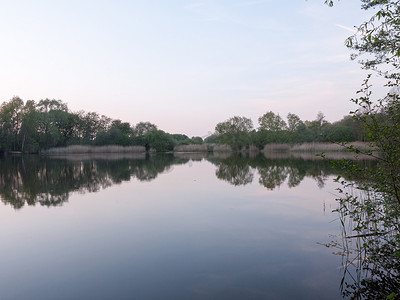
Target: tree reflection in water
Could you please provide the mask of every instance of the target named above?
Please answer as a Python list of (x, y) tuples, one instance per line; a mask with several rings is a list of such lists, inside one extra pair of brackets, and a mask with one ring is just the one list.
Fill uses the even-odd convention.
[(236, 155), (224, 158), (209, 158), (209, 160), (217, 166), (216, 175), (220, 179), (228, 182), (234, 185), (244, 185), (252, 183), (256, 170), (259, 175), (259, 183), (268, 189), (273, 190), (282, 185), (287, 180), (288, 187), (296, 187), (306, 177), (314, 178), (321, 189), (329, 175), (335, 174), (336, 170), (333, 169), (329, 161), (320, 159), (314, 156), (313, 159), (307, 159), (295, 158), (289, 155), (278, 154), (278, 156), (269, 154), (252, 157), (243, 154), (241, 155)]
[(71, 192), (85, 193), (98, 191), (111, 186), (135, 178), (140, 181), (149, 181), (155, 179), (159, 173), (164, 172), (174, 164), (187, 163), (187, 159), (176, 158), (171, 155), (158, 155), (150, 157), (145, 155), (128, 156), (124, 155), (116, 156), (105, 155), (101, 156), (83, 156), (76, 155), (53, 158), (46, 158), (38, 156), (12, 156), (0, 160), (0, 197), (3, 202), (11, 205), (16, 209), (22, 208), (25, 204), (32, 205), (57, 206), (67, 202)]
[[(26, 205), (58, 206), (68, 201), (70, 194), (74, 192), (82, 193), (99, 191), (112, 185), (135, 179), (141, 181), (150, 181), (156, 178), (159, 174), (172, 169), (174, 165), (185, 164), (191, 161), (201, 161), (205, 159), (216, 166), (215, 177), (236, 186), (245, 185), (253, 182), (257, 173), (259, 177), (258, 182), (267, 189), (273, 190), (285, 183), (291, 188), (297, 186), (306, 178), (313, 178), (319, 187), (323, 187), (329, 175), (337, 175), (338, 170), (333, 168), (330, 162), (313, 156), (296, 157), (279, 154), (258, 155), (254, 157), (243, 155), (213, 155), (201, 153), (175, 153), (177, 154), (137, 155), (79, 155), (50, 158), (35, 156), (13, 156), (0, 159), (0, 197), (3, 202), (18, 209)], [(343, 237), (325, 245), (336, 249), (334, 253), (343, 257), (343, 279), (341, 285), (343, 297), (354, 299), (384, 299), (392, 293), (393, 299), (399, 298), (395, 293), (400, 291), (400, 233), (398, 218), (391, 221), (396, 230), (387, 230), (387, 224), (374, 224), (384, 226), (380, 235), (370, 236), (346, 234), (347, 226), (354, 229), (354, 224), (348, 224), (349, 216), (341, 212), (350, 211), (338, 209), (343, 229)], [(353, 209), (361, 219), (362, 210)], [(366, 204), (365, 209), (369, 209)]]
[(57, 206), (67, 201), (71, 192), (85, 193), (90, 192), (96, 192), (109, 186), (134, 179), (141, 181), (150, 181), (154, 179), (161, 173), (172, 169), (173, 165), (184, 164), (190, 161), (206, 159), (215, 165), (217, 178), (236, 186), (252, 183), (257, 172), (259, 176), (259, 183), (268, 189), (273, 190), (280, 186), (286, 181), (289, 187), (296, 187), (306, 177), (315, 179), (319, 187), (323, 186), (328, 176), (336, 172), (328, 161), (311, 156), (306, 159), (279, 154), (273, 154), (252, 156), (244, 155), (232, 155), (225, 153), (211, 155), (206, 153), (177, 153), (152, 155), (140, 154), (92, 154), (61, 156), (49, 158), (37, 156), (13, 156), (0, 159), (0, 196), (3, 202), (10, 204), (17, 209), (22, 207), (26, 204), (31, 205)]

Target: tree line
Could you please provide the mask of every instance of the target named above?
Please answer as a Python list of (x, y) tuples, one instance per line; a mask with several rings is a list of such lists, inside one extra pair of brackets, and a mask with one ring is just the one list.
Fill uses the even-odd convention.
[[(274, 143), (288, 143), (292, 144), (310, 142), (341, 142), (364, 141), (366, 137), (361, 122), (350, 116), (346, 116), (337, 122), (331, 123), (327, 121), (322, 112), (318, 113), (315, 120), (309, 121), (308, 120), (302, 121), (298, 115), (291, 113), (287, 115), (286, 122), (279, 114), (269, 111), (258, 118), (259, 127), (255, 130), (252, 120), (248, 118), (236, 116), (217, 124), (215, 128), (215, 133), (212, 138), (217, 142), (230, 145), (234, 150), (240, 150), (251, 145), (253, 145), (261, 149), (267, 144)], [(205, 140), (210, 141), (211, 137)]]
[(0, 152), (18, 151), (28, 153), (36, 153), (42, 150), (57, 147), (63, 147), (71, 145), (114, 145), (129, 146), (136, 145), (145, 146), (147, 150), (153, 149), (157, 151), (171, 151), (175, 145), (184, 144), (203, 143), (203, 139), (199, 137), (189, 137), (182, 134), (169, 134), (159, 129), (156, 125), (149, 122), (140, 122), (135, 125), (117, 119), (113, 119), (95, 112), (71, 112), (68, 108), (67, 104), (60, 100), (50, 99), (45, 99), (38, 102), (31, 100), (24, 102), (20, 97), (13, 97), (10, 101), (2, 103), (0, 107)]
[(194, 137), (190, 138), (184, 134), (171, 134), (159, 129), (156, 125), (149, 122), (140, 122), (135, 125), (92, 112), (79, 111), (75, 112), (70, 111), (66, 103), (60, 100), (50, 99), (45, 99), (38, 102), (31, 100), (24, 102), (20, 97), (13, 97), (10, 101), (2, 103), (0, 107), (0, 152), (15, 151), (29, 153), (34, 153), (51, 148), (73, 145), (98, 145), (143, 146), (148, 150), (153, 149), (157, 151), (172, 151), (175, 146), (180, 145), (210, 143), (227, 144), (234, 150), (240, 150), (252, 144), (262, 150), (265, 144), (274, 143), (333, 142), (347, 142), (365, 139), (365, 134), (359, 122), (350, 116), (346, 116), (342, 120), (332, 123), (326, 121), (323, 113), (318, 113), (316, 119), (311, 121), (303, 121), (296, 114), (288, 113), (286, 122), (281, 116), (270, 111), (258, 118), (259, 127), (254, 130), (252, 120), (248, 118), (235, 116), (223, 122), (218, 123), (215, 128), (215, 133), (205, 139), (201, 137)]

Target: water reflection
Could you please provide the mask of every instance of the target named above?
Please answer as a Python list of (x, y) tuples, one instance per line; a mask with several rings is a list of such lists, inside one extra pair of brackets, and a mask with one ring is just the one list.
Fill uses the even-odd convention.
[(3, 202), (11, 205), (16, 209), (22, 208), (25, 204), (32, 205), (57, 206), (67, 201), (72, 191), (81, 193), (94, 192), (134, 178), (140, 181), (149, 181), (155, 179), (159, 173), (165, 172), (174, 164), (185, 163), (189, 160), (174, 157), (170, 155), (158, 155), (153, 157), (139, 156), (104, 156), (66, 156), (49, 159), (37, 156), (11, 157), (0, 160), (0, 197)]
[(140, 154), (108, 154), (59, 156), (52, 158), (46, 158), (38, 156), (8, 157), (0, 160), (0, 196), (3, 202), (11, 205), (16, 209), (29, 205), (57, 206), (67, 202), (71, 192), (85, 193), (90, 192), (95, 192), (121, 182), (135, 179), (141, 181), (150, 181), (156, 178), (158, 174), (173, 170), (173, 165), (184, 164), (193, 161), (200, 161), (205, 159), (216, 166), (215, 177), (236, 186), (251, 184), (258, 176), (258, 181), (261, 185), (270, 190), (276, 189), (286, 182), (289, 187), (297, 187), (306, 176), (315, 179), (319, 187), (323, 187), (328, 176), (336, 173), (329, 161), (318, 159), (312, 156), (307, 159), (280, 156), (278, 160), (273, 154), (254, 156), (221, 154), (211, 155), (203, 153), (178, 153), (174, 154), (150, 155)]
[(244, 155), (232, 156), (225, 158), (210, 158), (209, 160), (217, 166), (216, 175), (219, 179), (226, 181), (234, 185), (244, 185), (252, 183), (256, 171), (259, 175), (259, 183), (269, 190), (273, 190), (279, 187), (286, 181), (289, 187), (297, 187), (306, 176), (317, 180), (318, 187), (322, 188), (328, 176), (337, 173), (329, 161), (315, 158), (306, 160), (301, 158), (295, 158), (291, 156), (279, 154), (279, 158), (271, 158), (270, 155), (259, 155), (255, 157), (251, 157)]

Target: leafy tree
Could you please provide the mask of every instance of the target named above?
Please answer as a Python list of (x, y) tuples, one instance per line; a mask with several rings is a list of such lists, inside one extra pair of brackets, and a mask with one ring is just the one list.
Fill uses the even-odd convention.
[(176, 145), (187, 145), (191, 143), (191, 139), (186, 135), (182, 134), (172, 134), (171, 136), (174, 140)]
[(350, 130), (354, 141), (364, 141), (365, 139), (365, 131), (363, 127), (361, 122), (355, 118), (354, 119), (351, 115), (347, 115), (337, 122), (334, 122), (333, 125), (338, 126), (348, 127)]
[(157, 126), (156, 125), (149, 122), (139, 122), (134, 128), (134, 129), (135, 136), (142, 136), (144, 135), (148, 132), (153, 130), (157, 130)]
[(261, 147), (266, 144), (271, 143), (283, 143), (287, 142), (287, 124), (280, 116), (275, 114), (271, 111), (270, 111), (259, 117), (258, 121), (260, 126), (258, 131), (256, 135), (256, 140), (259, 147)]
[(22, 114), (24, 103), (22, 99), (18, 97), (13, 97), (10, 101), (2, 104), (0, 108), (0, 112), (1, 144), (1, 148), (6, 151), (11, 150), (21, 150), (18, 146), (18, 139), (22, 124)]
[(290, 143), (294, 143), (305, 142), (311, 141), (312, 139), (308, 134), (307, 129), (304, 123), (300, 118), (298, 115), (292, 113), (288, 113), (287, 118), (287, 123), (288, 139)]
[[(356, 121), (361, 123), (372, 150), (363, 153), (375, 157), (378, 162), (377, 167), (373, 169), (364, 166), (356, 162), (343, 162), (342, 166), (353, 181), (348, 181), (337, 178), (345, 187), (339, 190), (342, 194), (338, 211), (341, 217), (342, 224), (347, 223), (345, 218), (350, 218), (354, 235), (348, 236), (346, 240), (357, 237), (361, 239), (357, 258), (361, 263), (361, 267), (365, 272), (366, 276), (357, 276), (360, 280), (353, 284), (347, 283), (343, 294), (354, 299), (397, 299), (400, 294), (399, 274), (400, 266), (399, 262), (400, 252), (400, 228), (399, 224), (400, 208), (400, 99), (398, 91), (400, 84), (400, 1), (388, 0), (361, 0), (363, 9), (375, 9), (371, 18), (359, 26), (357, 34), (347, 38), (346, 46), (353, 50), (352, 59), (359, 59), (362, 68), (372, 71), (385, 81), (384, 86), (389, 90), (384, 98), (376, 97), (371, 84), (371, 73), (367, 76), (358, 92), (359, 97), (352, 100), (359, 107), (351, 114)], [(350, 146), (348, 150), (359, 154), (363, 152), (359, 149)], [(334, 1), (325, 1), (332, 6)], [(344, 188), (350, 187), (355, 193)]]
[[(386, 80), (385, 86), (390, 90), (384, 98), (375, 98), (370, 82), (371, 74), (368, 75), (359, 91), (360, 97), (351, 100), (360, 107), (352, 113), (354, 119), (361, 123), (374, 150), (365, 154), (372, 155), (379, 152), (380, 167), (372, 175), (364, 172), (367, 177), (373, 176), (375, 184), (371, 186), (370, 182), (365, 182), (365, 186), (376, 192), (382, 193), (381, 197), (392, 199), (398, 205), (393, 208), (400, 211), (400, 106), (398, 88), (400, 84), (400, 2), (391, 0), (380, 1), (372, 0), (362, 0), (362, 8), (367, 10), (372, 8), (376, 9), (372, 17), (358, 27), (358, 33), (348, 38), (346, 45), (355, 52), (351, 57), (355, 59), (363, 55), (363, 59), (358, 61), (364, 69), (372, 70)], [(359, 153), (360, 150), (351, 148), (350, 150)]]
[(250, 141), (250, 137), (249, 133), (253, 128), (252, 120), (244, 117), (235, 116), (223, 122), (216, 124), (215, 131), (218, 137), (218, 142), (224, 144), (231, 146), (233, 150), (240, 150), (244, 146), (249, 145)]
[(212, 134), (204, 139), (204, 142), (209, 144), (213, 144), (217, 143), (218, 139), (218, 138), (217, 134), (213, 133), (215, 134)]
[(350, 127), (338, 125), (336, 124), (329, 124), (324, 127), (324, 128), (322, 133), (325, 139), (326, 139), (331, 142), (349, 142), (354, 141), (353, 135)]
[(326, 141), (326, 138), (323, 133), (324, 133), (324, 127), (329, 124), (325, 119), (324, 113), (320, 112), (317, 115), (315, 120), (311, 121), (306, 121), (305, 124), (308, 130), (310, 130), (311, 134), (314, 136), (315, 140), (319, 142)]
[(258, 121), (260, 126), (259, 129), (271, 131), (276, 132), (286, 130), (287, 126), (286, 122), (278, 115), (275, 114), (271, 111), (270, 111), (259, 117)]
[(197, 136), (196, 138), (195, 136), (191, 138), (191, 143), (194, 144), (203, 144), (203, 140), (202, 138)]
[(44, 100), (40, 100), (36, 107), (38, 112), (39, 128), (38, 127), (39, 135), (39, 143), (41, 147), (46, 149), (52, 147), (60, 146), (64, 146), (66, 141), (68, 122), (68, 109), (67, 105), (60, 100), (51, 99), (46, 99)]
[(22, 135), (21, 150), (23, 152), (33, 153), (39, 151), (39, 143), (37, 142), (38, 128), (38, 113), (36, 109), (36, 103), (32, 100), (28, 100), (25, 104), (23, 111), (22, 123), (21, 134)]
[(109, 129), (107, 130), (103, 130), (97, 133), (96, 137), (95, 144), (100, 145), (116, 145), (127, 146), (133, 144), (133, 129), (128, 122), (123, 122), (120, 120), (113, 120)]
[(297, 114), (288, 113), (287, 118), (287, 124), (288, 124), (287, 128), (289, 132), (294, 133), (298, 130), (299, 130), (302, 125), (304, 125), (304, 123)]
[(151, 130), (147, 132), (146, 133), (143, 137), (144, 145), (147, 151), (148, 150), (154, 149), (158, 152), (172, 151), (175, 145), (174, 142), (173, 138), (167, 133), (161, 130), (160, 130), (154, 129), (156, 130)]

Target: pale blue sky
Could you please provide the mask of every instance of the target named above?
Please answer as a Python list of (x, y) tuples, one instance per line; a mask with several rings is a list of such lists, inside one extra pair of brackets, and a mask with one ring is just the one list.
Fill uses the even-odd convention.
[(367, 13), (360, 9), (360, 1), (341, 0), (334, 8), (327, 7), (322, 0), (294, 0), (290, 1), (262, 0), (221, 0), (71, 1), (44, 1), (2, 0), (0, 6), (0, 101), (7, 101), (16, 95), (25, 100), (51, 98), (64, 100), (72, 111), (92, 111), (135, 124), (140, 121), (150, 121), (167, 132), (203, 136), (212, 131), (217, 123), (236, 115), (252, 118), (255, 125), (259, 116), (271, 110), (285, 117), (288, 112), (296, 113), (304, 120), (312, 120), (321, 110), (329, 121), (337, 121), (355, 107), (350, 102), (364, 77), (359, 65), (349, 59), (349, 52), (344, 45), (345, 38), (352, 33), (344, 28), (351, 28), (365, 20)]

